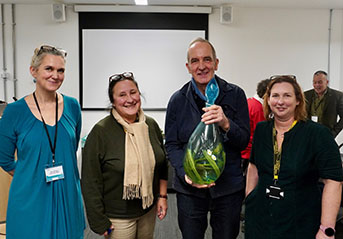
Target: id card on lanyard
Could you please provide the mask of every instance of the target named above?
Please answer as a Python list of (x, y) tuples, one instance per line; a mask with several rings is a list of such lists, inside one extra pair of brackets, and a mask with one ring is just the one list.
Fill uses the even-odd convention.
[(311, 120), (315, 122), (318, 122), (318, 116), (311, 116)]
[(56, 165), (54, 166), (47, 166), (47, 168), (45, 168), (46, 181), (47, 183), (50, 182), (62, 179), (64, 179), (63, 165)]
[(56, 92), (56, 105), (55, 126), (55, 132), (54, 143), (53, 145), (44, 119), (41, 113), (41, 111), (34, 91), (33, 95), (36, 105), (41, 117), (45, 131), (49, 141), (49, 145), (52, 153), (52, 164), (47, 166), (45, 169), (45, 175), (46, 181), (47, 183), (58, 180), (63, 179), (64, 179), (63, 165), (61, 164), (55, 164), (55, 153), (57, 138), (58, 118), (58, 96)]
[[(276, 138), (277, 133), (274, 125), (273, 130), (273, 147), (274, 151), (273, 170), (273, 175), (274, 185), (267, 186), (266, 189), (266, 196), (270, 198), (277, 199), (283, 199), (285, 195), (284, 191), (278, 186), (278, 182), (281, 164), (281, 159), (282, 147), (280, 151), (279, 152), (278, 147), (277, 136)], [(297, 122), (296, 119), (288, 131), (292, 129)]]

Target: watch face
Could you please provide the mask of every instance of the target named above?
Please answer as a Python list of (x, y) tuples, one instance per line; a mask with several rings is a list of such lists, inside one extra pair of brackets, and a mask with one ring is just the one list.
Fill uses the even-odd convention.
[(327, 236), (331, 237), (335, 235), (335, 233), (334, 229), (329, 227), (330, 228), (326, 228), (325, 231), (326, 236)]

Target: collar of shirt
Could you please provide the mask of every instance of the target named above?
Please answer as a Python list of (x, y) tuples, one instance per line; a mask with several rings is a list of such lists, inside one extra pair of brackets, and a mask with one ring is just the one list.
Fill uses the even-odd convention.
[(320, 97), (315, 91), (315, 98), (323, 99), (322, 98), (327, 94), (328, 90), (328, 87)]
[(198, 88), (194, 79), (193, 77), (191, 81), (194, 91), (196, 94), (197, 95), (203, 100), (206, 102), (207, 101), (207, 97), (203, 94), (202, 93)]
[(263, 101), (265, 101), (256, 94), (252, 97), (255, 98), (257, 100), (263, 105)]

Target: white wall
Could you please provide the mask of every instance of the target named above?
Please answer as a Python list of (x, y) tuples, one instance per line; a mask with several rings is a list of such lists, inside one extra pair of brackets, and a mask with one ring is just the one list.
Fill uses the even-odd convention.
[[(312, 76), (315, 71), (319, 69), (327, 70), (328, 58), (328, 40), (329, 10), (320, 10), (256, 8), (234, 8), (233, 17), (234, 15), (234, 24), (226, 25), (218, 23), (219, 18), (218, 13), (219, 9), (215, 9), (214, 14), (210, 14), (210, 32), (209, 37), (216, 47), (220, 59), (222, 64), (219, 68), (218, 73), (227, 77), (229, 81), (235, 82), (245, 89), (248, 96), (252, 96), (255, 92), (254, 84), (263, 79), (275, 74), (292, 74), (296, 75), (304, 90), (308, 89), (312, 87)], [(331, 86), (335, 88), (341, 88), (339, 79), (342, 77), (342, 63), (341, 59), (342, 47), (342, 11), (334, 11), (332, 28), (331, 71)]]
[[(328, 71), (328, 67), (329, 31), (328, 33), (330, 11), (326, 9), (286, 9), (264, 8), (233, 8), (233, 23), (228, 25), (219, 23), (219, 9), (215, 9), (209, 20), (209, 40), (214, 44), (220, 61), (218, 75), (225, 77), (229, 81), (237, 84), (245, 90), (247, 97), (254, 96), (257, 82), (272, 75), (287, 74), (295, 75), (303, 90), (312, 89), (312, 77), (314, 72), (320, 69)], [(343, 10), (334, 10), (332, 16), (330, 58), (330, 87), (343, 91)], [(343, 134), (342, 131), (336, 139), (338, 143), (343, 143)]]
[[(247, 97), (253, 96), (257, 82), (274, 74), (295, 74), (304, 90), (312, 88), (312, 74), (319, 69), (328, 70), (328, 42), (329, 10), (303, 9), (244, 8), (233, 8), (233, 23), (228, 25), (220, 24), (219, 19), (219, 9), (215, 9), (209, 17), (209, 38), (216, 48), (218, 57), (220, 61), (218, 74), (227, 80), (239, 85), (245, 90)], [(78, 14), (74, 12), (72, 7), (67, 7), (66, 16), (67, 22), (57, 23), (52, 20), (51, 5), (15, 5), (17, 57), (18, 99), (35, 90), (29, 71), (29, 63), (35, 47), (43, 43), (52, 44), (62, 47), (68, 52), (66, 70), (66, 78), (60, 91), (61, 93), (79, 98), (79, 57)], [(331, 74), (330, 86), (343, 91), (343, 84), (342, 80), (343, 72), (343, 10), (334, 10), (332, 19), (331, 64), (330, 70)], [(12, 78), (11, 39), (11, 12), (10, 5), (5, 4), (6, 51), (8, 68)], [(83, 112), (83, 125), (82, 136), (86, 135), (94, 124), (108, 112)], [(146, 112), (159, 122), (160, 127), (164, 128), (165, 112)], [(13, 95), (12, 82), (8, 82), (9, 103)], [(3, 82), (0, 78), (0, 99), (3, 99)], [(339, 143), (343, 142), (342, 132), (337, 139)], [(0, 57), (0, 73), (2, 68), (2, 57)], [(155, 66), (151, 66), (153, 72)], [(139, 84), (145, 84), (142, 80)]]

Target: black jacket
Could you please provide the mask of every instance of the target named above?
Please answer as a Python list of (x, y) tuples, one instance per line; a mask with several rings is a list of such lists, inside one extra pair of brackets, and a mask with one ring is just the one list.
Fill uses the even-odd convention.
[(212, 198), (215, 198), (233, 193), (243, 189), (244, 185), (242, 171), (240, 166), (241, 162), (241, 152), (247, 145), (249, 140), (250, 134), (249, 115), (246, 96), (243, 90), (237, 86), (229, 83), (215, 75), (220, 90), (219, 95), (215, 102), (216, 105), (220, 105), (230, 122), (230, 130), (226, 133), (222, 131), (224, 140), (223, 144), (226, 154), (226, 165), (222, 174), (216, 182), (215, 186), (207, 190), (195, 188), (186, 183), (184, 179), (185, 173), (183, 166), (183, 158), (188, 141), (192, 133), (200, 121), (202, 113), (199, 109), (194, 99), (191, 82), (186, 83), (181, 89), (174, 93), (169, 102), (167, 108), (165, 128), (166, 138), (166, 149), (168, 154), (168, 158), (175, 170), (176, 175), (173, 184), (175, 190), (182, 193), (194, 195), (201, 197), (207, 197), (209, 193)]

